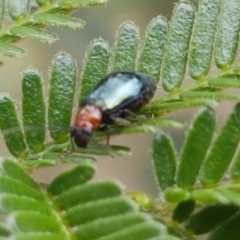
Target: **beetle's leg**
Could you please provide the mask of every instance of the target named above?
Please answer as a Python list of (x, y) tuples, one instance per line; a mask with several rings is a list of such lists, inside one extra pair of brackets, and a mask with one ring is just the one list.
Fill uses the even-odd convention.
[(131, 121), (128, 120), (120, 117), (112, 116), (110, 117), (111, 119), (112, 120), (116, 123), (120, 125), (127, 126), (131, 126), (131, 124), (132, 126)]
[(67, 152), (64, 153), (63, 156), (67, 156), (73, 153), (75, 150), (73, 139), (74, 138), (70, 135), (71, 148), (68, 152), (68, 149)]
[(72, 135), (70, 138), (71, 140), (71, 151), (69, 152), (74, 152), (75, 151), (75, 147)]
[(106, 132), (107, 134), (106, 143), (109, 154), (112, 158), (114, 157), (110, 143), (110, 125), (106, 125)]
[(123, 109), (122, 108), (121, 113), (124, 113), (128, 118), (128, 116), (134, 118), (138, 117), (137, 116), (135, 113), (128, 109)]

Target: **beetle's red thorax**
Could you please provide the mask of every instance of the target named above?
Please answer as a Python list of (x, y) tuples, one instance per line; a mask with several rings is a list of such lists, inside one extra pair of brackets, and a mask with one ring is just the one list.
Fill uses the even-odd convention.
[(97, 106), (88, 104), (78, 111), (78, 112), (75, 119), (75, 123), (74, 125), (81, 128), (84, 128), (90, 125), (91, 125), (92, 129), (93, 130), (97, 130), (99, 127), (101, 123), (102, 117), (102, 113), (100, 109)]

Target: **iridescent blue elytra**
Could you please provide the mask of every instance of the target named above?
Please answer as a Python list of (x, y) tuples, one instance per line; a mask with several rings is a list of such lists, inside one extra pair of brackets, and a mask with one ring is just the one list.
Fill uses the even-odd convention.
[(108, 126), (114, 122), (116, 118), (124, 118), (131, 112), (135, 112), (147, 104), (151, 100), (155, 93), (156, 89), (156, 84), (152, 77), (135, 71), (121, 71), (109, 74), (99, 82), (95, 88), (88, 94), (81, 104), (81, 107), (77, 114), (74, 125), (70, 128), (71, 137), (75, 142), (78, 147), (86, 148), (90, 139), (92, 132), (103, 126)]

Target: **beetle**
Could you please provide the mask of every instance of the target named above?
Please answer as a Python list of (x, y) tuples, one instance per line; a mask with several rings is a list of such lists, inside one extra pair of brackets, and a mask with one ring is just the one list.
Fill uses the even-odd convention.
[[(78, 148), (86, 148), (90, 140), (93, 131), (104, 129), (109, 129), (109, 126), (118, 120), (126, 118), (129, 114), (134, 113), (150, 102), (156, 91), (156, 84), (151, 76), (135, 71), (119, 71), (117, 72), (111, 73), (104, 77), (90, 93), (86, 97), (82, 102), (76, 116), (74, 124), (70, 129), (70, 134), (72, 145), (73, 147), (73, 139)], [(109, 133), (107, 136), (107, 144), (109, 144)]]

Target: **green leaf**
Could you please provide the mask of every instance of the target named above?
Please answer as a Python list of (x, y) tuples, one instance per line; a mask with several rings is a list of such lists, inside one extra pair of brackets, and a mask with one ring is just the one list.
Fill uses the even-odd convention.
[(86, 184), (85, 184), (70, 188), (70, 189), (57, 196), (55, 200), (56, 203), (60, 208), (65, 210), (70, 208), (76, 205), (98, 200), (115, 197), (120, 196), (122, 192), (122, 187), (118, 182), (112, 181), (108, 180), (110, 181), (105, 181)]
[(57, 35), (54, 33), (47, 31), (41, 29), (36, 26), (15, 26), (10, 29), (11, 34), (15, 35), (22, 38), (31, 38), (39, 40), (43, 42), (51, 43), (57, 40), (58, 40)]
[(167, 39), (168, 29), (168, 23), (166, 19), (160, 16), (158, 16), (151, 21), (147, 27), (146, 33), (142, 43), (140, 55), (138, 62), (139, 62), (138, 69), (139, 71), (144, 73), (150, 75), (158, 82), (160, 77), (160, 71), (166, 43)]
[(154, 166), (155, 173), (157, 177), (159, 186), (163, 189), (165, 189), (174, 185), (175, 181), (174, 182), (176, 167), (176, 157), (175, 150), (173, 146), (172, 142), (168, 136), (162, 133), (158, 133), (155, 137), (153, 141), (153, 146), (152, 155)]
[(20, 48), (8, 43), (4, 42), (0, 42), (0, 53), (3, 55), (11, 57), (18, 57), (22, 55), (26, 52), (24, 49)]
[(111, 145), (110, 149), (108, 145), (94, 143), (90, 143), (86, 149), (79, 148), (75, 149), (75, 152), (91, 154), (102, 155), (112, 155), (110, 154), (116, 155), (120, 155), (118, 156), (125, 155), (131, 153), (131, 149), (128, 147), (115, 145)]
[(164, 90), (169, 92), (173, 92), (177, 90), (181, 85), (184, 77), (187, 61), (187, 57), (191, 35), (194, 18), (194, 10), (193, 6), (187, 2), (179, 2), (175, 7), (170, 27), (169, 31), (169, 35), (167, 43), (163, 62), (162, 73), (162, 82)]
[(35, 200), (42, 201), (44, 200), (43, 195), (39, 192), (31, 187), (17, 180), (10, 177), (4, 176), (0, 176), (0, 191), (3, 193), (7, 193), (14, 194), (19, 196), (23, 196), (35, 199)]
[(77, 76), (77, 72), (75, 60), (68, 54), (64, 53), (60, 53), (56, 55), (52, 61), (50, 80), (49, 97), (48, 104), (49, 102), (48, 111), (48, 124), (50, 127), (50, 135), (56, 142), (60, 143), (65, 142), (68, 138), (68, 130), (70, 125), (73, 106), (73, 101), (74, 97), (76, 80)]
[(238, 148), (237, 152), (235, 154), (233, 163), (230, 170), (230, 174), (232, 179), (234, 179), (234, 181), (239, 182), (240, 178), (240, 148)]
[(205, 186), (214, 186), (221, 178), (224, 174), (230, 163), (237, 148), (240, 138), (240, 117), (239, 119), (240, 113), (240, 104), (236, 104), (235, 108), (218, 134), (215, 139), (209, 151), (207, 156), (204, 161), (200, 170), (200, 179), (201, 183)]
[[(18, 157), (24, 157), (26, 153), (26, 146), (24, 141), (24, 137), (22, 131), (18, 129), (20, 129), (20, 125), (15, 106), (13, 101), (11, 97), (6, 93), (1, 93), (0, 96), (0, 127), (3, 134), (5, 143), (7, 146), (9, 151), (13, 156)], [(14, 128), (19, 130), (20, 131), (16, 132), (10, 130), (14, 130)]]
[(35, 15), (34, 16), (34, 20), (38, 23), (40, 23), (46, 25), (51, 25), (64, 28), (72, 28), (74, 29), (81, 28), (84, 26), (85, 22), (77, 18), (61, 15), (54, 14), (48, 13), (39, 13)]
[(237, 0), (223, 0), (222, 3), (221, 10), (219, 18), (218, 32), (217, 33), (215, 45), (215, 59), (216, 65), (220, 68), (228, 68), (233, 62), (235, 58), (239, 39), (240, 23), (240, 17), (239, 13), (240, 9), (240, 2)]
[(11, 221), (11, 226), (15, 231), (22, 232), (49, 232), (58, 234), (61, 231), (59, 223), (52, 217), (42, 213), (34, 212), (27, 212), (23, 211), (21, 212), (17, 212), (9, 216), (9, 221)]
[(215, 92), (201, 91), (203, 92), (197, 91), (187, 91), (180, 94), (181, 99), (182, 98), (197, 98), (210, 99), (221, 100), (225, 99), (234, 100), (240, 101), (240, 97), (239, 94), (236, 94), (228, 92)]
[[(31, 67), (23, 71), (22, 86), (22, 114), (25, 133), (26, 142), (30, 150), (34, 152), (38, 152), (43, 150), (43, 146), (45, 138), (45, 128), (44, 130), (45, 122), (45, 104), (43, 92), (43, 82), (41, 78), (40, 74), (38, 70)], [(36, 129), (36, 127), (42, 127), (42, 129)]]
[(172, 217), (174, 221), (182, 222), (189, 217), (189, 216), (193, 211), (195, 207), (195, 202), (192, 200), (186, 200), (188, 201), (183, 201), (179, 203), (177, 207), (175, 209), (173, 213), (173, 215)]
[(220, 77), (218, 78), (214, 78), (209, 80), (208, 82), (209, 86), (217, 87), (222, 88), (232, 87), (236, 88), (240, 88), (240, 82), (238, 78), (234, 77)]
[(222, 222), (227, 220), (228, 219), (239, 210), (239, 208), (233, 205), (224, 205), (217, 204), (213, 205), (207, 206), (206, 207), (195, 213), (187, 219), (185, 223), (184, 223), (186, 228), (195, 233), (193, 234), (202, 234), (207, 233), (213, 229)]
[(54, 195), (58, 195), (72, 187), (77, 186), (75, 185), (83, 184), (92, 178), (95, 172), (95, 168), (90, 164), (80, 164), (75, 167), (59, 175), (52, 181), (48, 187), (48, 192)]
[(182, 201), (185, 201), (190, 199), (190, 193), (184, 189), (179, 188), (175, 187), (177, 188), (167, 188), (164, 192), (164, 196), (167, 201), (174, 203), (178, 203)]
[(22, 1), (14, 0), (8, 0), (8, 8), (9, 16), (14, 20), (18, 20), (27, 16), (28, 12), (29, 4), (29, 0), (20, 0)]
[(157, 100), (149, 104), (150, 105), (144, 108), (147, 110), (153, 112), (160, 115), (161, 114), (168, 112), (174, 111), (175, 110), (184, 109), (192, 107), (201, 106), (205, 106), (212, 107), (217, 105), (217, 101), (212, 99), (202, 99), (198, 98), (200, 99), (191, 99), (171, 101), (161, 102), (161, 100)]
[(1, 0), (0, 3), (0, 28), (2, 28), (3, 18), (4, 18), (5, 6), (5, 0)]
[(192, 41), (191, 42), (191, 46), (189, 64), (189, 69), (191, 77), (195, 79), (200, 80), (204, 78), (208, 74), (211, 62), (212, 55), (214, 42), (215, 38), (215, 34), (217, 23), (220, 7), (220, 0), (201, 0), (200, 2), (199, 0), (197, 15), (195, 22)]
[(137, 52), (139, 41), (140, 36), (139, 35), (139, 30), (137, 26), (131, 22), (124, 22), (119, 28), (116, 37), (113, 53), (111, 68), (111, 71), (116, 72), (114, 71), (131, 70), (135, 69), (135, 67)]
[(73, 8), (84, 7), (98, 5), (107, 3), (110, 0), (66, 0), (68, 1), (64, 0), (57, 0), (58, 5), (59, 5), (63, 8)]
[(47, 232), (43, 232), (37, 233), (39, 232), (34, 233), (30, 232), (32, 233), (27, 232), (29, 233), (21, 234), (17, 234), (14, 238), (14, 240), (34, 240), (32, 239), (37, 240), (65, 240), (67, 239), (63, 236)]
[(65, 212), (63, 216), (70, 226), (74, 226), (87, 223), (95, 220), (100, 218), (104, 218), (132, 212), (136, 209), (136, 207), (130, 199), (126, 197), (114, 197), (116, 198), (111, 198), (105, 199), (89, 202), (82, 204), (80, 204), (71, 208), (66, 211)]
[(14, 194), (1, 194), (0, 197), (0, 211), (4, 213), (11, 213), (17, 211), (34, 211), (50, 215), (51, 211), (50, 207), (44, 202), (41, 202), (36, 200), (32, 198), (22, 196), (18, 196)]
[(240, 210), (233, 215), (233, 216), (228, 219), (227, 219), (209, 234), (207, 240), (238, 240), (240, 236), (240, 230), (239, 226), (240, 216)]
[(216, 118), (215, 113), (212, 109), (208, 108), (202, 108), (195, 116), (190, 125), (188, 131), (181, 154), (181, 158), (177, 175), (177, 186), (184, 188), (190, 188), (194, 183), (197, 177), (198, 172), (201, 165), (207, 152), (207, 151), (212, 139), (216, 124)]
[(84, 64), (81, 76), (81, 86), (80, 91), (79, 102), (81, 102), (86, 96), (99, 82), (106, 74), (107, 72), (110, 56), (110, 48), (108, 43), (102, 39), (97, 39), (92, 42), (88, 48), (84, 61)]
[(10, 177), (17, 179), (18, 181), (23, 183), (37, 190), (39, 189), (39, 185), (30, 177), (28, 173), (23, 170), (22, 167), (12, 160), (10, 160), (6, 158), (2, 159), (0, 159), (0, 165), (1, 173)]
[(223, 186), (217, 187), (210, 189), (196, 189), (191, 192), (191, 198), (197, 201), (203, 202), (206, 203), (211, 203), (230, 204), (240, 205), (240, 195), (238, 192), (239, 186), (237, 190), (225, 188), (223, 184)]
[(75, 235), (77, 239), (86, 240), (92, 240), (97, 239), (101, 237), (107, 236), (107, 235), (121, 230), (126, 228), (130, 228), (135, 225), (150, 220), (149, 216), (145, 214), (141, 213), (128, 213), (130, 214), (125, 214), (101, 219), (101, 218), (83, 225), (81, 225), (74, 230), (74, 235)]
[(143, 240), (160, 235), (165, 229), (162, 229), (162, 225), (158, 223), (154, 222), (147, 222), (145, 223), (141, 223), (131, 227), (127, 228), (124, 229), (115, 233), (110, 234), (107, 236), (101, 237), (97, 239), (100, 240), (120, 240), (124, 239), (126, 240), (130, 240), (134, 239)]

